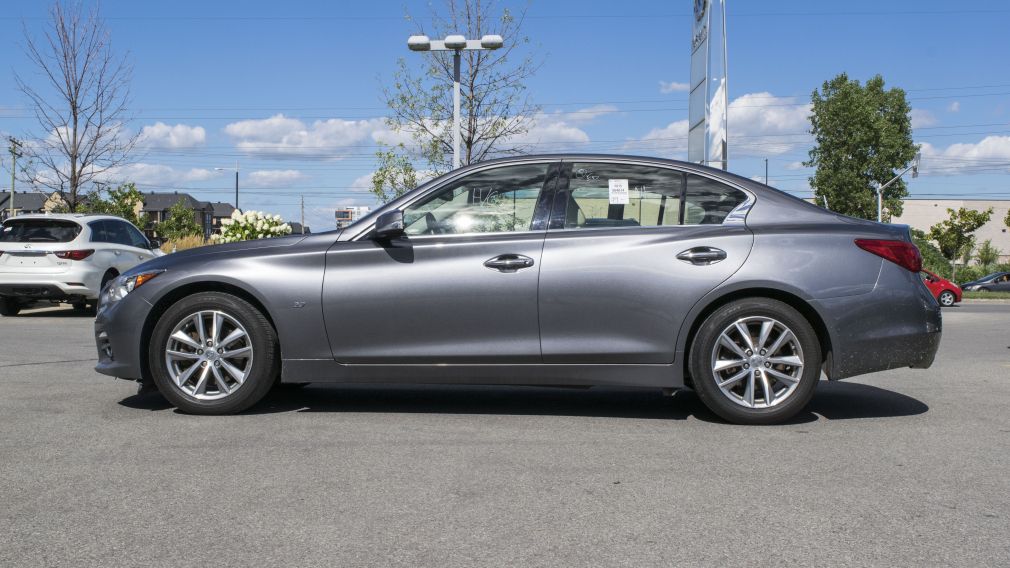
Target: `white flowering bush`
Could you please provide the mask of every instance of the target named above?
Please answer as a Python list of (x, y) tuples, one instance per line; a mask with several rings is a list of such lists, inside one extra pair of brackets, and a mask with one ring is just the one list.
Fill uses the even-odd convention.
[(283, 236), (292, 233), (291, 226), (283, 222), (279, 215), (271, 215), (258, 211), (251, 211), (241, 212), (237, 210), (232, 213), (231, 218), (222, 220), (222, 228), (221, 233), (215, 240), (220, 243), (226, 243)]

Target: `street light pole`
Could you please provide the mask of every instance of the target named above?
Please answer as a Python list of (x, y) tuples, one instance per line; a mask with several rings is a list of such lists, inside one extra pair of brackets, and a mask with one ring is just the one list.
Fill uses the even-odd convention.
[[(236, 210), (239, 210), (239, 163), (237, 160), (234, 168), (235, 176), (235, 204), (234, 206)], [(218, 171), (229, 171), (231, 168), (222, 168), (216, 167), (215, 170)]]
[(461, 121), (460, 114), (460, 84), (461, 52), (475, 50), (493, 50), (503, 47), (503, 38), (499, 35), (485, 35), (479, 40), (467, 40), (463, 35), (449, 35), (443, 40), (430, 40), (429, 36), (421, 35), (409, 36), (407, 44), (410, 50), (423, 52), (432, 51), (453, 51), (453, 110), (453, 169), (460, 168)]
[(905, 169), (886, 183), (882, 185), (878, 185), (877, 192), (877, 221), (882, 223), (882, 194), (884, 190), (898, 180), (907, 172), (912, 171), (912, 177), (915, 178), (918, 176), (918, 168), (920, 164), (921, 154), (917, 153), (911, 165)]
[(9, 204), (9, 217), (14, 217), (15, 213), (15, 191), (16, 169), (16, 161), (19, 156), (21, 156), (20, 150), (21, 144), (18, 140), (12, 137), (9, 137), (9, 141), (10, 145), (9, 149), (11, 156), (11, 190)]

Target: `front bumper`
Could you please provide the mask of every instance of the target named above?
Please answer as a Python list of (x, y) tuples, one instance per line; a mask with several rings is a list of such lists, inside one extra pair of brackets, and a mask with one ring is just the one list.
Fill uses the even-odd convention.
[(111, 305), (102, 305), (96, 317), (94, 328), (98, 360), (95, 370), (100, 373), (120, 378), (137, 380), (143, 378), (144, 353), (146, 353), (146, 346), (142, 344), (144, 327), (151, 305), (144, 297), (138, 294), (130, 294), (121, 300)]

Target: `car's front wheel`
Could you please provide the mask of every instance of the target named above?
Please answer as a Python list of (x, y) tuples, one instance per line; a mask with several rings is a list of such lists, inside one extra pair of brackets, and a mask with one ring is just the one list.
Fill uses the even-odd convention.
[(271, 388), (279, 371), (280, 358), (276, 334), (271, 324), (257, 308), (237, 296), (218, 292), (206, 292), (188, 296), (169, 307), (155, 326), (149, 348), (150, 372), (160, 392), (179, 409), (187, 413), (213, 415), (235, 413), (246, 409), (260, 400)]
[(714, 412), (728, 421), (740, 424), (773, 424), (789, 419), (806, 406), (812, 396), (820, 375), (821, 354), (819, 341), (812, 326), (797, 310), (782, 302), (767, 298), (749, 298), (731, 302), (717, 309), (707, 317), (699, 329), (692, 344), (689, 363), (694, 386), (703, 402)]
[(949, 291), (943, 291), (939, 296), (938, 300), (941, 305), (945, 307), (951, 307), (955, 302), (956, 298), (953, 292)]

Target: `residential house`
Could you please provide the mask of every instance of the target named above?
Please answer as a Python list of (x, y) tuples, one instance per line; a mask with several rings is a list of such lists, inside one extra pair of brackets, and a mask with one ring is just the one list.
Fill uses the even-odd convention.
[(229, 203), (219, 202), (210, 203), (212, 210), (211, 230), (213, 234), (220, 234), (222, 229), (222, 221), (231, 217), (236, 208)]
[(302, 234), (311, 234), (311, 228), (307, 226), (304, 227), (304, 232), (301, 223), (297, 222), (286, 222), (292, 229), (291, 235)]
[(193, 212), (194, 218), (198, 225), (202, 227), (204, 238), (209, 239), (212, 233), (214, 212), (213, 204), (195, 199), (189, 193), (169, 192), (149, 192), (143, 194), (143, 203), (140, 211), (148, 215), (149, 223), (144, 229), (145, 234), (150, 238), (158, 238), (157, 225), (168, 218), (170, 208), (182, 201), (185, 207)]
[[(34, 191), (27, 192), (23, 191), (16, 191), (14, 195), (14, 205), (15, 215), (46, 213), (67, 205), (59, 191), (49, 193)], [(10, 214), (10, 190), (0, 194), (0, 219), (6, 219)]]

